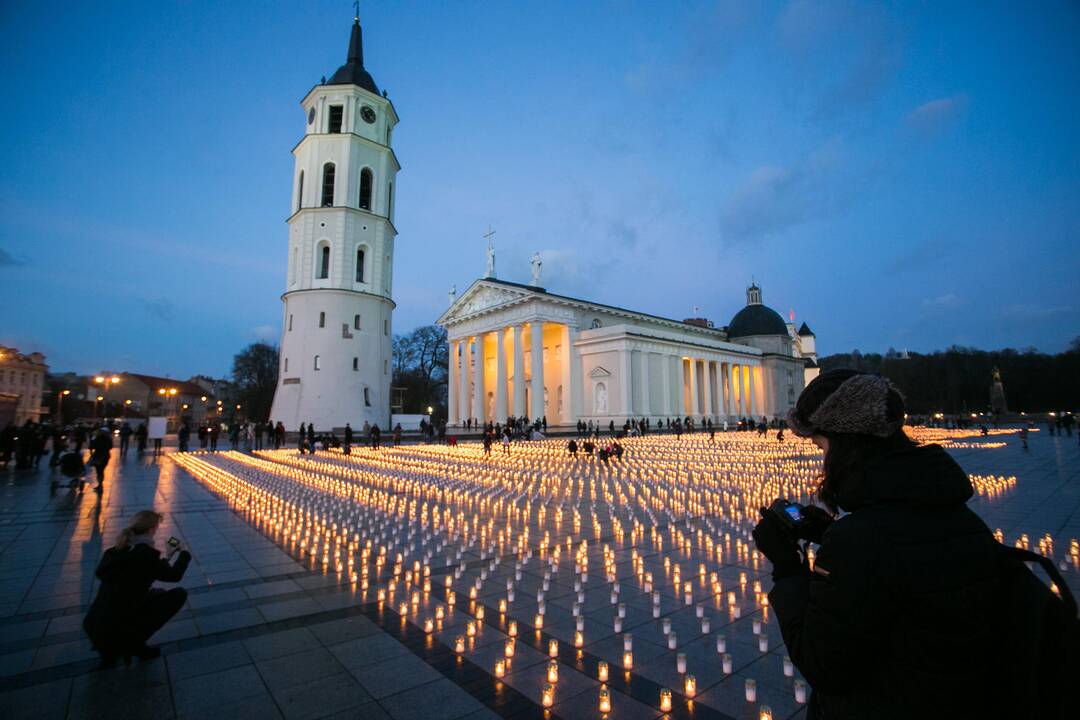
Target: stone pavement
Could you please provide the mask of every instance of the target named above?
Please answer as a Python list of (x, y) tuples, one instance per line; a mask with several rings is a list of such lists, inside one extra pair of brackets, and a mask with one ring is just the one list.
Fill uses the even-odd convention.
[[(228, 507), (227, 503), (166, 458), (115, 457), (102, 495), (49, 490), (50, 470), (0, 472), (0, 718), (155, 717), (337, 717), (419, 719), (542, 716), (536, 695), (546, 663), (543, 652), (522, 646), (514, 669), (519, 678), (496, 684), (482, 646), (463, 661), (442, 640), (411, 632), (404, 622), (359, 597), (355, 587), (289, 555)], [(163, 647), (162, 659), (101, 671), (79, 625), (96, 587), (92, 571), (131, 513), (151, 507), (167, 515), (159, 537), (178, 536), (195, 558), (182, 584), (189, 592), (188, 605), (151, 641)], [(1003, 449), (966, 448), (952, 451), (970, 474), (1016, 475), (1016, 485), (995, 497), (977, 497), (971, 505), (1012, 543), (1024, 532), (1034, 547), (1046, 532), (1056, 538), (1055, 554), (1074, 593), (1080, 594), (1080, 573), (1067, 556), (1069, 539), (1080, 537), (1080, 451), (1075, 437), (1056, 438), (1034, 433), (1027, 453), (1012, 436)], [(596, 716), (596, 680), (568, 665), (560, 671), (558, 717)], [(641, 632), (634, 644), (635, 665), (645, 666), (632, 682), (650, 687), (649, 660), (664, 654), (663, 639)], [(637, 691), (632, 686), (616, 694), (615, 717), (656, 717), (660, 711), (634, 700)], [(717, 684), (710, 694), (737, 693), (738, 699), (701, 696), (699, 709), (741, 707), (742, 676), (736, 683)], [(776, 661), (775, 670), (755, 673), (762, 691), (781, 687), (779, 631), (773, 626), (774, 647), (759, 663)], [(801, 717), (805, 711), (789, 697), (771, 704), (776, 717)], [(590, 658), (619, 656), (615, 635), (588, 648)], [(630, 607), (630, 617), (647, 616), (646, 608)], [(703, 688), (711, 671), (697, 673)]]

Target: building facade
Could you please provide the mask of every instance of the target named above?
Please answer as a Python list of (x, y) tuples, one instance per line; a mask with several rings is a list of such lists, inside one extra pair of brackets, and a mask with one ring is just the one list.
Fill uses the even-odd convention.
[(313, 423), (318, 431), (344, 427), (347, 421), (357, 428), (366, 421), (386, 427), (389, 421), (392, 339), (392, 268), (396, 230), (393, 224), (395, 179), (400, 166), (390, 144), (398, 118), (394, 107), (364, 67), (361, 25), (356, 19), (352, 28), (347, 61), (330, 79), (315, 86), (301, 101), (307, 132), (293, 150), (295, 165), (289, 233), (288, 264), (278, 382), (270, 419), (294, 430), (302, 423)]
[(570, 426), (581, 420), (621, 425), (628, 418), (670, 419), (689, 416), (699, 422), (709, 419), (720, 423), (742, 417), (782, 417), (793, 404), (804, 384), (804, 358), (799, 356), (785, 322), (775, 311), (761, 304), (761, 289), (754, 285), (747, 290), (747, 304), (724, 329), (700, 319), (680, 321), (550, 293), (539, 287), (487, 278), (475, 282), (437, 321), (448, 330), (449, 353), (448, 423), (456, 426), (471, 418), (476, 422), (501, 421), (509, 416), (546, 417), (549, 425)]
[(26, 354), (20, 353), (18, 349), (0, 346), (0, 394), (3, 410), (0, 427), (10, 422), (22, 426), (28, 419), (38, 423), (49, 410), (43, 407), (43, 395), (45, 391), (45, 379), (48, 369), (44, 355), (37, 352)]

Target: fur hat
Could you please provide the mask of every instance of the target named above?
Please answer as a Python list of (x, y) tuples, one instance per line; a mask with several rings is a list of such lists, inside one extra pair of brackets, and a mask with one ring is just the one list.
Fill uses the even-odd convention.
[(837, 370), (822, 374), (808, 385), (801, 395), (795, 408), (788, 412), (787, 421), (794, 434), (805, 437), (817, 434), (840, 433), (871, 435), (884, 438), (892, 435), (902, 427), (904, 416), (904, 400), (902, 394), (884, 377), (847, 370)]

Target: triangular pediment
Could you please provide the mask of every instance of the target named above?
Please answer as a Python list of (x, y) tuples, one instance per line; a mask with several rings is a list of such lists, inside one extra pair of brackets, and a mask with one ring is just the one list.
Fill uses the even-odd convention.
[(589, 377), (594, 379), (601, 378), (610, 377), (611, 373), (607, 370), (601, 366), (598, 366), (589, 372)]
[(527, 290), (488, 283), (484, 281), (478, 281), (471, 286), (461, 297), (456, 299), (453, 303), (438, 321), (441, 324), (451, 323), (475, 314), (497, 308), (525, 298), (532, 294)]

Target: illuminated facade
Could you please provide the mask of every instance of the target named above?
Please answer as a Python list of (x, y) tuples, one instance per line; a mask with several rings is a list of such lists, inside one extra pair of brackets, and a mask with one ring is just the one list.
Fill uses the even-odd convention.
[(364, 68), (361, 26), (357, 19), (352, 28), (347, 62), (328, 80), (316, 86), (301, 100), (307, 132), (293, 150), (295, 165), (289, 233), (288, 261), (278, 384), (270, 419), (294, 430), (302, 423), (313, 423), (318, 431), (341, 428), (348, 422), (358, 428), (366, 421), (386, 427), (389, 421), (392, 338), (392, 265), (396, 232), (393, 222), (394, 184), (400, 166), (391, 147), (392, 130), (399, 120), (392, 104)]
[(29, 420), (39, 423), (48, 411), (42, 403), (45, 386), (45, 377), (48, 371), (44, 355), (37, 352), (25, 354), (21, 353), (15, 348), (0, 346), (0, 428), (10, 422), (20, 426)]
[(800, 354), (782, 317), (761, 303), (761, 289), (752, 284), (747, 291), (747, 306), (738, 312), (727, 327), (718, 328), (702, 318), (679, 321), (551, 293), (539, 287), (508, 282), (489, 277), (475, 282), (437, 321), (447, 329), (450, 353), (448, 404), (449, 424), (459, 425), (468, 418), (482, 422), (514, 416), (546, 417), (550, 425), (573, 425), (579, 420), (621, 424), (628, 418), (670, 419), (689, 416), (700, 422), (710, 418), (716, 424), (742, 417), (783, 416), (803, 389), (805, 360)]

